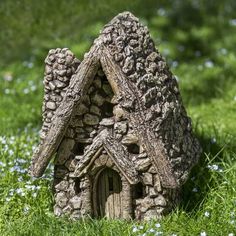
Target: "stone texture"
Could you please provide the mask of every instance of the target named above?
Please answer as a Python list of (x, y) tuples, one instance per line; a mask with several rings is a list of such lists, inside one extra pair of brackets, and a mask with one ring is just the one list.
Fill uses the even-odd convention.
[(100, 122), (99, 124), (103, 126), (113, 126), (114, 124), (114, 119), (110, 118), (103, 118)]
[(56, 108), (56, 103), (54, 102), (47, 102), (46, 104), (46, 108), (50, 109), (51, 110), (55, 110)]
[(60, 192), (56, 194), (55, 195), (55, 200), (57, 205), (61, 208), (65, 207), (68, 201), (68, 199), (65, 192)]
[(90, 125), (97, 125), (99, 122), (99, 117), (95, 115), (89, 114), (85, 114), (83, 121), (85, 124)]
[(153, 178), (152, 174), (148, 173), (144, 173), (143, 176), (143, 183), (146, 185), (153, 185)]
[[(40, 176), (54, 153), (56, 152), (54, 181), (55, 203), (54, 211), (56, 215), (70, 214), (72, 218), (78, 218), (93, 214), (92, 192), (94, 187), (97, 171), (107, 166), (118, 172), (121, 178), (122, 186), (122, 218), (131, 219), (133, 211), (137, 220), (156, 219), (173, 207), (174, 203), (179, 197), (179, 187), (185, 182), (192, 167), (198, 160), (200, 149), (198, 142), (192, 134), (191, 121), (184, 109), (176, 81), (169, 70), (165, 61), (156, 49), (146, 27), (142, 26), (132, 14), (126, 12), (113, 19), (104, 29), (81, 64), (69, 49), (56, 49), (50, 50), (46, 59), (44, 84), (43, 125), (41, 132), (41, 142), (34, 155), (31, 171), (33, 175)], [(138, 181), (142, 181), (144, 192), (142, 196), (137, 195), (137, 199), (132, 199), (132, 194)], [(76, 169), (83, 160), (88, 169), (78, 177), (75, 173)], [(139, 153), (129, 153), (126, 146), (132, 144), (139, 144)], [(102, 140), (99, 147), (93, 144), (99, 143), (99, 136), (104, 130), (109, 131), (110, 137)], [(84, 150), (75, 150), (75, 142), (85, 143)], [(108, 151), (97, 152), (103, 147)], [(76, 177), (78, 182), (72, 179)], [(92, 147), (97, 147), (94, 151)]]
[(82, 202), (80, 197), (78, 196), (73, 196), (75, 197), (71, 198), (69, 202), (73, 208), (74, 209), (80, 209), (81, 207)]

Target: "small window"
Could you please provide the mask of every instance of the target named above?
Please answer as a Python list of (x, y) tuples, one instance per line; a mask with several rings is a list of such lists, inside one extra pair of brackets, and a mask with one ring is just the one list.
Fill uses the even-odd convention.
[(102, 112), (102, 116), (105, 117), (112, 117), (113, 115), (113, 104), (109, 102), (105, 101), (101, 108)]
[(144, 187), (142, 183), (140, 182), (135, 185), (134, 186), (134, 198), (136, 199), (145, 197), (144, 196)]
[(74, 181), (74, 190), (76, 195), (80, 193), (81, 192), (80, 185), (80, 179), (78, 178), (77, 177)]
[(74, 154), (77, 155), (84, 155), (84, 150), (87, 145), (88, 144), (79, 142), (75, 145), (74, 150)]
[(140, 149), (139, 145), (138, 145), (134, 143), (132, 144), (127, 145), (128, 152), (132, 154), (139, 154), (140, 153)]

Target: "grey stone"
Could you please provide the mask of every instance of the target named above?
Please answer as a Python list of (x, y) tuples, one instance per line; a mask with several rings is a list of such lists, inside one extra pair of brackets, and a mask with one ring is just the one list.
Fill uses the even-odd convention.
[(162, 188), (159, 176), (157, 175), (159, 174), (155, 174), (154, 176), (153, 174), (154, 184), (154, 188), (157, 190), (155, 191), (161, 192), (162, 190)]
[(106, 83), (108, 84), (103, 84), (102, 87), (103, 91), (107, 94), (109, 95), (113, 95), (113, 92), (111, 88), (110, 84)]
[(98, 78), (95, 78), (93, 82), (93, 85), (97, 88), (101, 88), (102, 82), (101, 84), (101, 80), (98, 76)]
[(143, 176), (143, 183), (146, 185), (153, 185), (153, 178), (152, 174), (148, 173), (144, 173)]
[(139, 171), (146, 171), (149, 167), (151, 163), (151, 160), (148, 158), (144, 158), (146, 159), (137, 159), (136, 164), (136, 169)]
[(140, 210), (143, 212), (145, 212), (149, 209), (155, 206), (154, 200), (151, 198), (149, 198), (148, 196), (146, 197), (142, 200)]
[(97, 125), (99, 122), (99, 117), (95, 115), (89, 114), (85, 114), (83, 121), (85, 124), (90, 125)]
[(114, 121), (113, 118), (103, 118), (99, 123), (100, 125), (105, 126), (113, 126), (114, 125)]
[(69, 214), (70, 215), (73, 209), (70, 205), (68, 205), (62, 209), (63, 213), (63, 214), (67, 214), (68, 215)]
[(59, 207), (64, 208), (66, 205), (68, 201), (67, 197), (65, 193), (66, 192), (60, 192), (55, 194), (55, 199), (56, 203)]
[(75, 197), (71, 198), (69, 202), (74, 209), (80, 209), (81, 207), (82, 201), (81, 203), (81, 198), (78, 196), (73, 196)]
[(46, 105), (46, 107), (51, 110), (55, 110), (57, 107), (55, 102), (49, 101), (51, 102), (47, 102)]
[(101, 116), (101, 111), (99, 107), (94, 105), (93, 104), (90, 108), (90, 112), (99, 116)]
[(124, 117), (124, 113), (125, 114), (123, 109), (118, 105), (114, 106), (113, 110), (113, 114), (114, 114), (117, 121), (119, 121)]
[(66, 191), (69, 185), (68, 181), (64, 180), (61, 181), (57, 184), (55, 185), (55, 189), (59, 191)]
[(58, 88), (63, 88), (67, 86), (65, 83), (58, 80), (54, 81), (55, 86)]
[(158, 215), (156, 209), (151, 209), (147, 211), (144, 215), (143, 219), (146, 221), (148, 221), (156, 219), (157, 220), (161, 218), (159, 214)]
[(152, 198), (156, 197), (157, 195), (158, 197), (158, 193), (154, 187), (149, 187), (149, 196)]
[(105, 98), (98, 93), (94, 93), (96, 94), (91, 98), (92, 103), (97, 105), (98, 106), (104, 105), (103, 104), (105, 100)]
[(127, 123), (125, 122), (117, 122), (116, 124), (115, 122), (114, 128), (116, 132), (122, 134), (126, 134), (127, 130)]
[(89, 110), (88, 106), (84, 105), (86, 104), (80, 103), (76, 108), (75, 115), (82, 115), (88, 112)]
[(55, 83), (51, 81), (50, 83), (49, 81), (49, 87), (51, 90), (55, 90), (56, 88), (55, 84), (53, 84)]
[(54, 214), (57, 216), (61, 216), (63, 214), (62, 210), (59, 206), (55, 205), (54, 208)]
[(154, 199), (155, 205), (159, 206), (163, 206), (163, 207), (167, 205), (167, 203), (165, 197), (161, 195), (160, 195)]

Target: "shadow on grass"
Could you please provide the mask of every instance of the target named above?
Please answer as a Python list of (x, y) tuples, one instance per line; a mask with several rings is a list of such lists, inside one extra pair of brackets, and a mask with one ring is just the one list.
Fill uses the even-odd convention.
[(217, 134), (217, 130), (215, 130), (215, 137), (210, 137), (202, 133), (197, 133), (196, 135), (202, 147), (203, 151), (198, 163), (192, 170), (188, 181), (184, 185), (182, 189), (182, 202), (180, 205), (180, 207), (189, 213), (193, 213), (198, 211), (205, 200), (206, 200), (210, 190), (211, 189), (216, 187), (225, 180), (220, 175), (216, 177), (215, 172), (220, 172), (220, 174), (223, 174), (224, 169), (222, 169), (224, 165), (223, 163), (230, 161), (225, 154), (230, 153), (235, 149), (234, 141), (228, 138), (228, 143), (220, 144), (217, 142), (224, 137), (219, 137)]

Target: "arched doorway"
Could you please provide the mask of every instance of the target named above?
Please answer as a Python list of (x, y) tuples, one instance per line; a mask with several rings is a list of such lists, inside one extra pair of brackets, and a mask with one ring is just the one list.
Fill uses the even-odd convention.
[(105, 217), (113, 219), (116, 218), (121, 218), (121, 194), (122, 186), (121, 179), (118, 173), (110, 168), (106, 168), (100, 172), (97, 181), (95, 188), (96, 194), (95, 202), (94, 206), (96, 207), (97, 216), (100, 217)]

